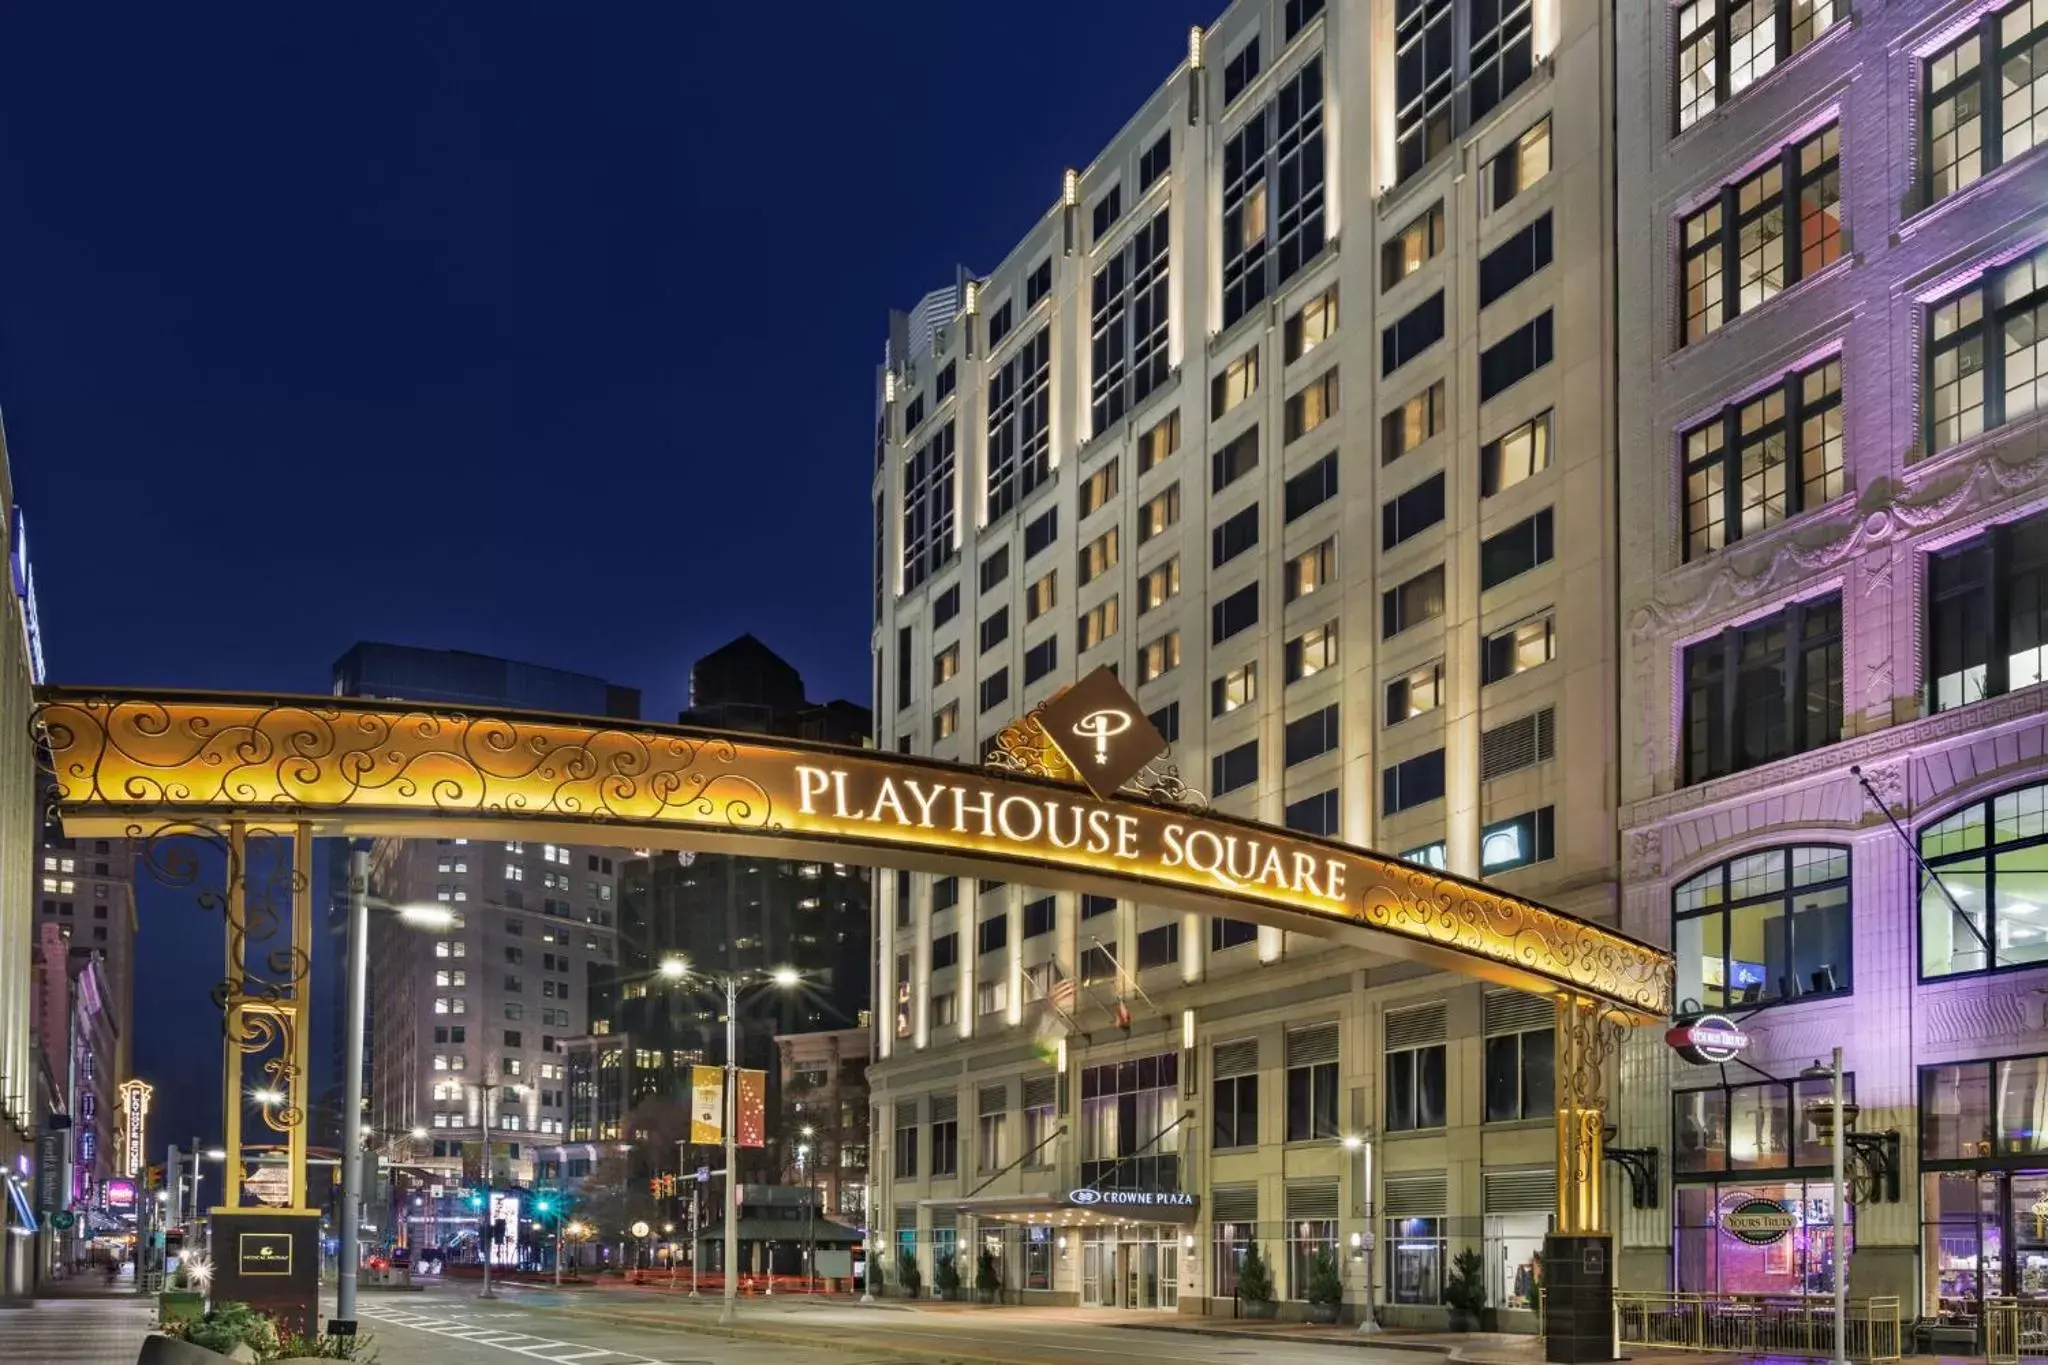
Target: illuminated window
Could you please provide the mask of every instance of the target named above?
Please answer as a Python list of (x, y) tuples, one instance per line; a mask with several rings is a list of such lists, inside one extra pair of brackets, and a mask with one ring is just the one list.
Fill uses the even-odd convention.
[(1338, 286), (1333, 284), (1328, 289), (1306, 301), (1286, 322), (1284, 333), (1284, 354), (1286, 362), (1291, 363), (1303, 357), (1334, 335), (1338, 326)]
[[(1139, 227), (1093, 275), (1091, 302), (1091, 389), (1093, 433), (1104, 434), (1166, 382), (1169, 372), (1167, 346), (1169, 314), (1169, 239), (1167, 210), (1163, 205), (1149, 223)], [(1083, 513), (1094, 510), (1083, 500)]]
[(1765, 391), (1728, 407), (1715, 418), (1681, 435), (1686, 495), (1684, 549), (1688, 560), (1721, 548), (1730, 540), (1752, 535), (1846, 493), (1840, 359), (1834, 358), (1792, 374)]
[(1288, 561), (1285, 567), (1285, 600), (1291, 602), (1315, 593), (1333, 581), (1335, 572), (1335, 539), (1326, 540)]
[(1786, 148), (1768, 164), (1740, 182), (1724, 186), (1714, 201), (1682, 220), (1680, 228), (1684, 289), (1682, 342), (1692, 343), (1714, 332), (1738, 314), (1752, 310), (1836, 260), (1842, 252), (1838, 125), (1831, 125), (1799, 143)]
[(1259, 350), (1255, 345), (1230, 362), (1211, 382), (1211, 419), (1222, 417), (1255, 394), (1258, 388), (1259, 372)]
[(1491, 497), (1547, 469), (1550, 462), (1551, 413), (1547, 411), (1481, 447), (1481, 496)]
[(1672, 12), (1677, 71), (1676, 126), (1682, 132), (1718, 106), (1735, 97), (1790, 56), (1797, 53), (1847, 19), (1851, 0), (1688, 0)]
[(1056, 572), (1049, 572), (1028, 586), (1026, 591), (1025, 602), (1027, 621), (1034, 621), (1053, 609), (1057, 602)]
[(1181, 502), (1179, 484), (1175, 483), (1144, 504), (1139, 512), (1139, 542), (1145, 543), (1178, 523), (1180, 516)]
[(1851, 911), (1849, 850), (1827, 845), (1795, 845), (1746, 854), (1693, 875), (1673, 891), (1673, 940), (1679, 996), (1708, 1010), (1740, 1010), (1775, 1002), (1851, 989)]
[(1178, 450), (1180, 443), (1180, 426), (1178, 410), (1174, 410), (1140, 436), (1138, 443), (1138, 470), (1141, 475), (1157, 467)]
[(1547, 612), (1487, 637), (1483, 643), (1481, 664), (1482, 685), (1494, 683), (1541, 665), (1555, 657), (1555, 633), (1554, 614)]
[[(1221, 216), (1223, 325), (1228, 327), (1272, 295), (1322, 251), (1324, 244), (1325, 157), (1322, 59), (1320, 53), (1302, 64), (1224, 143)], [(1277, 187), (1269, 220), (1268, 185)]]
[(1551, 167), (1550, 117), (1545, 115), (1482, 167), (1480, 190), (1482, 215), (1489, 215), (1498, 211), (1547, 176)]
[(1383, 416), (1381, 431), (1381, 464), (1388, 464), (1417, 447), (1445, 428), (1445, 381), (1439, 380)]
[(1212, 681), (1212, 716), (1222, 716), (1254, 702), (1257, 696), (1257, 665), (1255, 660), (1245, 662)]
[(1308, 630), (1286, 642), (1284, 652), (1284, 670), (1286, 681), (1290, 684), (1312, 676), (1336, 664), (1338, 659), (1338, 630), (1335, 620)]
[(1445, 243), (1445, 214), (1442, 202), (1438, 201), (1401, 229), (1382, 249), (1381, 288), (1388, 289), (1419, 270), (1442, 251)]
[(1138, 663), (1139, 679), (1141, 683), (1152, 681), (1178, 666), (1181, 660), (1181, 635), (1176, 629), (1145, 643), (1141, 648)]
[(1285, 442), (1291, 443), (1317, 429), (1338, 411), (1340, 398), (1338, 372), (1334, 367), (1287, 399), (1284, 423)]
[(1096, 647), (1116, 634), (1119, 626), (1117, 597), (1111, 596), (1084, 613), (1080, 619), (1079, 634), (1079, 646), (1083, 651)]
[(1388, 684), (1386, 692), (1385, 725), (1392, 726), (1437, 709), (1443, 702), (1443, 661), (1439, 659), (1412, 671)]
[(935, 712), (933, 718), (932, 739), (936, 742), (947, 739), (957, 731), (959, 718), (958, 702), (949, 702)]
[(1180, 562), (1177, 554), (1143, 575), (1140, 581), (1139, 598), (1141, 615), (1162, 605), (1179, 594), (1180, 588)]
[(1078, 569), (1079, 581), (1085, 585), (1117, 565), (1119, 557), (1119, 528), (1111, 527), (1082, 548), (1078, 557)]
[(1113, 460), (1102, 465), (1084, 480), (1079, 493), (1080, 515), (1085, 517), (1102, 508), (1118, 492), (1120, 464)]

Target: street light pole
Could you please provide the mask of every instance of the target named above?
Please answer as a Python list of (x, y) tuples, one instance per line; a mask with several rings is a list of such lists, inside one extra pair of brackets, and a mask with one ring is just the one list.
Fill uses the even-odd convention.
[(723, 978), (726, 998), (725, 1121), (723, 1125), (723, 1143), (726, 1172), (724, 1191), (724, 1283), (720, 1325), (729, 1325), (734, 1321), (737, 1295), (738, 1225), (736, 1134), (738, 1111), (737, 1088), (737, 1002), (739, 982), (737, 976), (729, 974)]
[(1834, 1120), (1832, 1138), (1832, 1218), (1834, 1337), (1833, 1365), (1845, 1365), (1847, 1326), (1847, 1263), (1845, 1253), (1846, 1209), (1845, 1169), (1846, 1127), (1844, 1112), (1843, 1049), (1838, 1045), (1832, 1049), (1832, 1112)]
[(368, 892), (368, 851), (359, 846), (350, 851), (346, 943), (346, 1007), (342, 1155), (342, 1199), (336, 1320), (353, 1324), (356, 1318), (362, 1190), (362, 1078), (366, 1001)]
[(493, 1300), (496, 1296), (491, 1286), (491, 1190), (493, 1173), (490, 1131), (491, 1094), (501, 1082), (479, 1082), (478, 1087), (482, 1096), (483, 1199), (478, 1222), (478, 1238), (483, 1268), (480, 1298)]

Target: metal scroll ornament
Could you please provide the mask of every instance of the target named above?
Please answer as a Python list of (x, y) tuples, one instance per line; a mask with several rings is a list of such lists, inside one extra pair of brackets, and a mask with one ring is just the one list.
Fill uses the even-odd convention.
[(1041, 719), (1042, 706), (1033, 709), (1003, 728), (997, 735), (985, 763), (988, 768), (1078, 785), (1081, 777), (1044, 728)]

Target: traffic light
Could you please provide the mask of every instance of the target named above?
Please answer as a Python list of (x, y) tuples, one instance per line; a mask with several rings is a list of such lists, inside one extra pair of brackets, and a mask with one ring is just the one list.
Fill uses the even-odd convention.
[(546, 1215), (552, 1212), (553, 1204), (552, 1199), (546, 1196), (542, 1196), (535, 1200), (535, 1211), (541, 1215)]
[(483, 1195), (481, 1191), (472, 1190), (467, 1193), (467, 1202), (472, 1209), (481, 1208), (483, 1203)]
[(150, 1165), (146, 1171), (146, 1188), (151, 1191), (159, 1190), (163, 1187), (165, 1174), (163, 1165)]

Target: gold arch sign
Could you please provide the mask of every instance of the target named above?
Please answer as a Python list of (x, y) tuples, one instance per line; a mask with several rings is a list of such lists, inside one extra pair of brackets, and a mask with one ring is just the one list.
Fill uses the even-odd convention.
[(61, 816), (71, 835), (142, 837), (181, 824), (295, 835), (503, 838), (516, 827), (524, 837), (868, 863), (1098, 892), (1113, 887), (1134, 899), (1341, 940), (1559, 999), (1562, 1005), (1640, 1023), (1665, 1021), (1672, 1007), (1671, 959), (1663, 951), (1522, 897), (1348, 845), (1164, 802), (1115, 795), (1101, 800), (1076, 783), (909, 756), (750, 735), (542, 714), (476, 713), (371, 701), (161, 692), (47, 690), (39, 709)]

